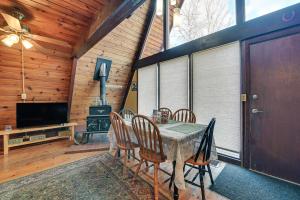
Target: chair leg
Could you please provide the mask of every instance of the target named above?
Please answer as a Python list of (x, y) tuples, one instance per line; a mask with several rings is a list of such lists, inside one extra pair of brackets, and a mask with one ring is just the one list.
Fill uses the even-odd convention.
[(202, 200), (205, 200), (205, 192), (203, 179), (203, 175), (201, 167), (199, 165), (199, 174), (200, 180), (201, 190), (202, 196)]
[(145, 161), (146, 167), (146, 172), (149, 172), (149, 165), (147, 161)]
[(169, 188), (170, 190), (174, 181), (175, 173), (173, 169), (173, 171), (170, 179)]
[(115, 153), (114, 154), (114, 163), (115, 163), (118, 156), (119, 148), (117, 148)]
[(144, 160), (145, 159), (141, 158), (137, 169), (135, 173), (135, 176), (134, 178), (135, 180), (140, 170), (141, 166), (144, 161)]
[(133, 160), (136, 158), (135, 153), (135, 148), (132, 149), (133, 156)]
[(130, 149), (128, 149), (128, 159), (130, 159)]
[(125, 152), (124, 160), (123, 169), (123, 176), (125, 176), (127, 171), (127, 153), (128, 153), (126, 149)]
[(86, 143), (89, 143), (90, 135), (90, 133), (87, 133), (87, 138)]
[(214, 182), (212, 174), (209, 163), (207, 166), (207, 167), (210, 178), (212, 186), (213, 184), (214, 186)]
[(160, 164), (156, 163), (154, 165), (154, 196), (155, 198), (153, 199), (158, 200), (159, 193), (158, 186), (159, 185), (158, 180), (158, 173), (159, 165)]
[(173, 161), (173, 170), (171, 176), (169, 186), (169, 188), (170, 190), (174, 181), (175, 175), (175, 166)]

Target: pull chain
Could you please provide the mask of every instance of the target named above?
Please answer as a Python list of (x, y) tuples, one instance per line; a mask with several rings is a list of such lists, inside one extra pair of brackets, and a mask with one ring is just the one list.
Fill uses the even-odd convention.
[[(22, 94), (20, 95), (24, 95), (25, 93), (25, 75), (24, 60), (24, 48), (22, 44), (21, 45), (21, 58), (22, 72)], [(23, 99), (23, 102), (25, 102), (25, 99)]]

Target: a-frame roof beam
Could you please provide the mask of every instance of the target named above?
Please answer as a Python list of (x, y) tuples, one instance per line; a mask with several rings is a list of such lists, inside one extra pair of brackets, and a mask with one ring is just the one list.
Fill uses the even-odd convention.
[(83, 55), (90, 49), (98, 42), (102, 39), (117, 26), (125, 19), (131, 16), (133, 12), (143, 4), (146, 0), (124, 0), (124, 2), (105, 20), (101, 26), (97, 28), (97, 29), (92, 35), (74, 54), (77, 58), (79, 58)]
[(147, 43), (148, 36), (151, 30), (151, 26), (152, 26), (154, 20), (156, 8), (156, 4), (157, 0), (151, 0), (151, 3), (148, 11), (147, 14), (145, 25), (142, 37), (140, 39), (138, 47), (139, 48), (136, 54), (134, 62), (132, 66), (129, 78), (128, 83), (126, 87), (125, 94), (120, 108), (123, 109), (125, 105), (126, 101), (131, 85), (132, 81), (135, 71), (135, 66), (138, 60), (141, 59), (142, 56)]

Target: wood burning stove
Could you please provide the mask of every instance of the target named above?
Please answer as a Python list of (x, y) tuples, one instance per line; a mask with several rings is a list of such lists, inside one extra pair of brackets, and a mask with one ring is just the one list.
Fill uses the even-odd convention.
[(97, 58), (97, 62), (96, 64), (94, 76), (94, 80), (100, 81), (100, 100), (99, 105), (94, 105), (89, 107), (89, 115), (87, 118), (87, 129), (88, 139), (90, 134), (92, 134), (96, 133), (100, 134), (101, 140), (101, 142), (105, 143), (109, 142), (107, 135), (108, 132), (110, 127), (110, 122), (109, 115), (112, 110), (111, 105), (109, 105), (106, 99), (106, 82), (108, 78), (112, 62), (113, 61), (101, 58)]

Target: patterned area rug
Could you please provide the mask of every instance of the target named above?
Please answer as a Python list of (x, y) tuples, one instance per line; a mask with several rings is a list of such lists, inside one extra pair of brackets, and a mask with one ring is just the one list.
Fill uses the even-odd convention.
[[(3, 200), (49, 200), (69, 200), (73, 199), (80, 200), (115, 200), (120, 199), (125, 200), (144, 199), (142, 200), (153, 199), (153, 187), (144, 181), (139, 176), (135, 181), (133, 178), (133, 173), (128, 169), (128, 176), (123, 176), (123, 165), (118, 160), (115, 164), (112, 157), (109, 153), (92, 157), (91, 157), (38, 173), (15, 180), (4, 183), (0, 185), (0, 199)], [(166, 199), (161, 194), (159, 199)]]

